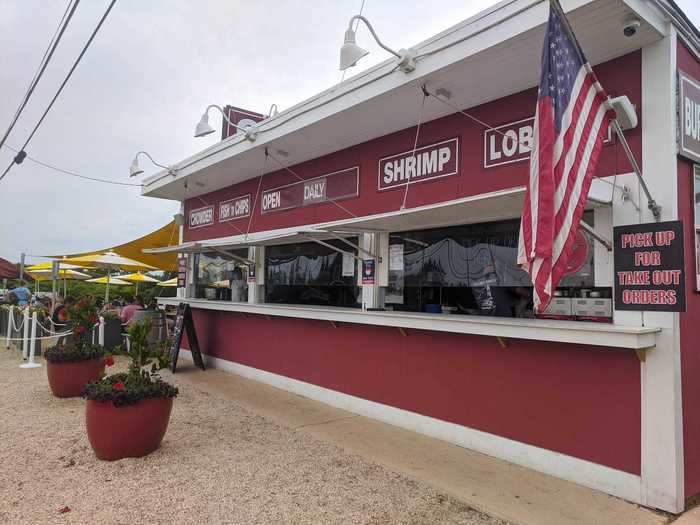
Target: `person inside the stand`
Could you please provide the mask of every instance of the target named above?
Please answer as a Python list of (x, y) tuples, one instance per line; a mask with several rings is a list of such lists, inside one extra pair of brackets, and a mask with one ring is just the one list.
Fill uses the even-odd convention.
[(143, 309), (143, 301), (140, 296), (136, 296), (127, 305), (122, 308), (120, 317), (123, 324), (127, 324), (131, 321), (133, 317), (135, 312)]
[(31, 302), (32, 295), (30, 290), (26, 287), (26, 281), (20, 279), (19, 285), (12, 290), (18, 300), (18, 306), (25, 306)]
[(233, 272), (232, 277), (230, 281), (231, 297), (231, 302), (242, 302), (246, 300), (247, 283), (240, 268), (236, 267)]
[(69, 319), (69, 310), (75, 303), (74, 297), (67, 296), (62, 303), (56, 307), (52, 316), (52, 320), (55, 326), (59, 328), (64, 327), (67, 323)]
[(490, 263), (485, 265), (482, 271), (482, 276), (474, 282), (470, 289), (477, 307), (476, 310), (465, 308), (461, 305), (457, 305), (463, 313), (488, 316), (513, 317), (514, 314), (513, 309), (516, 302), (516, 298), (507, 287), (498, 286), (498, 280), (496, 270), (494, 265)]

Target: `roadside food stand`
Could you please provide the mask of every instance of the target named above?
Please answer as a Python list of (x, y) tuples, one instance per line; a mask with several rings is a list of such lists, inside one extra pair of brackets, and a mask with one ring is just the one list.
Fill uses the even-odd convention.
[[(164, 304), (190, 303), (201, 348), (213, 366), (656, 508), (678, 512), (700, 487), (700, 358), (695, 340), (700, 323), (695, 220), (700, 184), (700, 76), (700, 37), (674, 3), (661, 0), (577, 0), (563, 3), (579, 39), (607, 92), (630, 99), (638, 120), (624, 132), (662, 214), (657, 223), (618, 140), (612, 134), (604, 144), (571, 266), (545, 316), (532, 314), (531, 282), (515, 263), (531, 139), (547, 1), (506, 1), (417, 45), (416, 71), (403, 72), (392, 58), (256, 125), (257, 134), (238, 133), (146, 180), (143, 195), (181, 201), (180, 245), (146, 252), (179, 254), (180, 266), (178, 298), (159, 300)], [(671, 281), (644, 285), (634, 266), (656, 264), (626, 250), (640, 249), (658, 233), (673, 249)], [(227, 281), (244, 278), (247, 292), (232, 301), (217, 291)], [(487, 289), (494, 307), (485, 312), (481, 305)], [(665, 232), (678, 231), (674, 242)], [(635, 20), (633, 35), (625, 29)]]

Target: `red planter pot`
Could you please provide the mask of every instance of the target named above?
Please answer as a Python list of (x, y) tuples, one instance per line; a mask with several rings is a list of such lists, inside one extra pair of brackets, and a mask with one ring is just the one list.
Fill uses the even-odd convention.
[(98, 380), (103, 373), (105, 367), (103, 358), (97, 358), (83, 361), (69, 362), (47, 362), (47, 374), (49, 385), (54, 396), (63, 398), (80, 396), (85, 385), (91, 381)]
[(128, 457), (142, 457), (158, 449), (167, 429), (172, 408), (173, 398), (153, 398), (143, 400), (134, 405), (115, 407), (111, 401), (102, 401), (88, 400), (86, 404), (86, 424), (89, 441), (96, 455), (99, 459), (112, 461)]

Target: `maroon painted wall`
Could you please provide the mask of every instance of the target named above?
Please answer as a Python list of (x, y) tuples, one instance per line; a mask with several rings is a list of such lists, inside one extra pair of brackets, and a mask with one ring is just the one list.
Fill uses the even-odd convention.
[[(455, 137), (460, 137), (460, 175), (412, 185), (408, 193), (407, 206), (412, 207), (526, 184), (528, 163), (524, 162), (483, 169), (483, 128), (459, 113), (423, 124), (418, 143), (419, 147)], [(358, 198), (343, 200), (342, 205), (358, 216), (398, 210), (403, 199), (403, 188), (377, 192), (377, 165), (380, 158), (413, 149), (415, 135), (414, 127), (292, 167), (302, 178), (310, 178), (354, 166), (360, 164), (360, 194)], [(595, 68), (603, 84), (611, 95), (626, 94), (637, 108), (641, 108), (641, 52), (636, 52), (600, 65)], [(347, 214), (331, 203), (261, 215), (258, 201), (251, 223), (251, 231), (259, 231), (349, 218)], [(471, 113), (493, 126), (528, 118), (534, 114), (536, 89), (531, 89), (506, 98), (471, 109)], [(186, 217), (190, 210), (249, 193), (255, 197), (259, 179), (255, 178), (240, 184), (191, 199), (186, 202)], [(189, 230), (185, 228), (185, 240), (201, 240), (244, 233), (248, 226), (248, 217)], [(603, 147), (597, 175), (603, 176), (632, 171), (619, 143)], [(264, 175), (262, 185), (263, 190), (298, 181), (285, 170)], [(641, 125), (626, 135), (638, 159), (641, 159)]]
[(342, 324), (335, 329), (329, 322), (249, 315), (194, 309), (194, 317), (201, 349), (206, 354), (348, 394), (465, 426), (640, 475), (641, 432), (640, 366), (635, 353), (630, 350), (518, 340), (510, 340), (508, 349), (502, 349), (495, 338), (413, 330), (405, 338), (395, 328)]
[[(700, 347), (697, 343), (700, 339), (700, 294), (696, 293), (694, 222), (694, 202), (692, 162), (679, 157), (677, 165), (678, 177), (678, 199), (679, 217), (684, 223), (687, 312), (680, 314), (681, 378), (682, 392), (685, 492), (686, 497), (700, 493)], [(700, 64), (680, 41), (677, 48), (677, 60), (678, 68), (700, 79)]]
[[(415, 331), (403, 338), (395, 328), (343, 325), (338, 328), (316, 321), (241, 315), (195, 309), (195, 320), (204, 353), (356, 396), (473, 428), (640, 475), (641, 439), (640, 365), (634, 352), (618, 349), (515, 340), (503, 351), (493, 338)], [(522, 185), (527, 181), (527, 162), (483, 169), (483, 129), (458, 113), (422, 125), (418, 147), (458, 136), (460, 140), (460, 175), (410, 186), (408, 207), (431, 203)], [(360, 197), (343, 201), (343, 205), (357, 215), (366, 215), (399, 209), (404, 189), (377, 192), (377, 165), (380, 158), (412, 149), (416, 128), (412, 128), (298, 165), (293, 169), (306, 179), (360, 164)], [(596, 67), (602, 82), (612, 95), (627, 94), (638, 109), (641, 105), (641, 53), (637, 52)], [(259, 204), (253, 215), (251, 232), (347, 218), (346, 214), (330, 203), (260, 215)], [(534, 112), (536, 90), (530, 90), (470, 110), (482, 120), (497, 125), (530, 117)], [(256, 195), (258, 178), (186, 202), (186, 211), (248, 193)], [(185, 240), (198, 240), (238, 234), (247, 228), (248, 218), (185, 231)], [(631, 171), (620, 145), (604, 146), (597, 174), (601, 177)], [(262, 190), (296, 181), (288, 172), (277, 172), (263, 176)], [(627, 136), (636, 156), (641, 160), (641, 125)]]

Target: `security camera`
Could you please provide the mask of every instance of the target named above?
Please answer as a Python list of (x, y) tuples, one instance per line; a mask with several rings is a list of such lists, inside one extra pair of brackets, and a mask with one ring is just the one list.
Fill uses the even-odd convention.
[(635, 18), (630, 18), (625, 21), (623, 25), (623, 34), (627, 37), (631, 37), (635, 35), (638, 31), (641, 25), (640, 20)]

